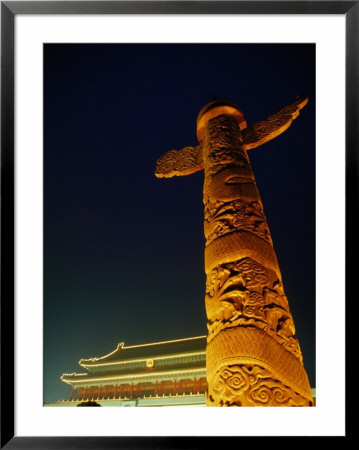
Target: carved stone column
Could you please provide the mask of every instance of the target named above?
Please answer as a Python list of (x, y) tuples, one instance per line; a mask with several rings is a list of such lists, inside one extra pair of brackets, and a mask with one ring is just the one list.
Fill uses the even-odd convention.
[(243, 148), (243, 141), (240, 125), (245, 123), (242, 113), (235, 108), (215, 106), (200, 113), (198, 120), (198, 138), (202, 145), (205, 176), (203, 194), (205, 212), (204, 229), (206, 239), (205, 260), (205, 269), (207, 277), (205, 302), (208, 322), (207, 365), (208, 392), (207, 405), (214, 406), (309, 406), (312, 400), (309, 383), (302, 362), (302, 356), (288, 304), (283, 288), (281, 275), (261, 200), (247, 153)]
[(196, 147), (185, 147), (181, 150), (171, 150), (157, 160), (156, 177), (184, 176), (204, 169), (204, 231), (206, 239), (205, 258), (205, 270), (207, 275), (205, 301), (208, 324), (208, 334), (206, 356), (208, 389), (207, 406), (311, 406), (313, 401), (309, 384), (287, 299), (283, 288), (282, 279), (268, 226), (247, 151), (274, 139), (288, 128), (307, 102), (308, 98), (301, 98), (266, 119), (248, 127), (242, 111), (230, 101), (214, 101), (202, 108), (197, 120), (197, 135), (199, 143)]

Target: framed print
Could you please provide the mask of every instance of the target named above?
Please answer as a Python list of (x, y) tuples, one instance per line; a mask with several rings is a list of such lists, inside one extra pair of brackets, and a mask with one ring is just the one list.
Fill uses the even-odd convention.
[[(224, 437), (279, 437), (346, 436), (345, 301), (349, 285), (345, 270), (348, 259), (346, 244), (352, 233), (347, 207), (355, 202), (358, 104), (358, 2), (251, 2), (233, 1), (59, 2), (5, 1), (1, 3), (1, 150), (2, 166), (1, 445), (5, 448), (57, 448), (198, 447)], [(243, 330), (243, 364), (223, 344), (219, 352), (209, 353), (210, 343), (235, 332), (237, 326)], [(270, 336), (273, 354), (258, 354), (256, 343), (266, 333)], [(212, 364), (220, 366), (222, 379), (210, 378)], [(243, 191), (244, 202), (227, 196), (236, 189)], [(230, 121), (210, 129), (217, 117)], [(233, 157), (244, 149), (250, 151), (248, 156)], [(211, 153), (218, 140), (222, 152)], [(72, 406), (106, 406), (78, 410)], [(213, 183), (225, 174), (222, 187)], [(228, 409), (204, 406), (243, 406)], [(250, 236), (238, 245), (238, 236)], [(121, 406), (147, 406), (124, 410)]]

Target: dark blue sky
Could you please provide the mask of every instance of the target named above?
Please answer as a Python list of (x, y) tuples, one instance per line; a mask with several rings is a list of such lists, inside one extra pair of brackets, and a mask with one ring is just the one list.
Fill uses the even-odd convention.
[(70, 388), (59, 380), (62, 373), (84, 372), (78, 364), (80, 358), (98, 357), (112, 351), (120, 341), (130, 345), (206, 334), (203, 214), (202, 192), (203, 172), (184, 177), (157, 179), (154, 175), (156, 159), (168, 150), (196, 144), (196, 117), (201, 108), (214, 96), (234, 101), (243, 111), (249, 125), (276, 112), (302, 94), (308, 95), (310, 101), (290, 128), (275, 140), (249, 152), (282, 273), (283, 280), (311, 384), (315, 387), (315, 44), (44, 44), (44, 402), (67, 398)]

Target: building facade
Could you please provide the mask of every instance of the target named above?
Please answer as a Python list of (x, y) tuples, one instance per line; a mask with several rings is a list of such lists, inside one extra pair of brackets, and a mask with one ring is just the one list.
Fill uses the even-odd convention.
[(78, 364), (87, 372), (79, 373), (63, 374), (60, 379), (71, 386), (71, 390), (68, 400), (57, 402), (56, 406), (76, 406), (82, 402), (94, 401), (103, 406), (156, 406), (205, 405), (207, 387), (206, 372), (206, 336), (196, 337), (127, 347), (121, 342), (115, 350), (108, 354), (99, 358), (81, 359)]

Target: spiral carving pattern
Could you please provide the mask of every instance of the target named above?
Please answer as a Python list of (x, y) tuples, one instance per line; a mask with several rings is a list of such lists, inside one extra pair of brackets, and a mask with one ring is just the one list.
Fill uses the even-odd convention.
[[(281, 276), (264, 210), (247, 153), (244, 149), (242, 133), (234, 117), (227, 115), (219, 115), (210, 119), (204, 132), (203, 151), (205, 178), (203, 191), (205, 212), (204, 230), (206, 238), (205, 263), (207, 276), (205, 301), (208, 323), (208, 346), (220, 336), (222, 344), (217, 350), (218, 354), (214, 354), (216, 345), (207, 350), (207, 375), (209, 386), (208, 406), (273, 406), (310, 405), (310, 389), (302, 363), (302, 355), (295, 331), (294, 323), (284, 291)], [(249, 335), (246, 330), (259, 330), (253, 336), (260, 345), (249, 348), (233, 343), (238, 353), (227, 360), (223, 357), (227, 339), (233, 339), (236, 334), (228, 334), (229, 330), (243, 329), (242, 337)], [(276, 126), (282, 126), (295, 108), (291, 106), (282, 114), (271, 119)], [(299, 388), (296, 383), (297, 375), (293, 373), (288, 377), (283, 375), (288, 370), (299, 372), (304, 377)], [(263, 361), (264, 366), (242, 364), (257, 358)], [(267, 131), (272, 127), (271, 122), (267, 122)], [(262, 354), (261, 346), (265, 346), (266, 351)]]
[(186, 175), (204, 169), (203, 201), (204, 205), (204, 231), (206, 239), (205, 258), (205, 269), (207, 277), (205, 303), (208, 322), (207, 356), (208, 406), (309, 406), (313, 403), (310, 388), (286, 295), (283, 288), (282, 279), (262, 203), (248, 156), (247, 151), (273, 139), (287, 129), (307, 102), (307, 98), (300, 98), (272, 116), (247, 128), (243, 113), (232, 105), (221, 102), (206, 105), (199, 115), (197, 123), (197, 135), (200, 141), (196, 147), (186, 147), (179, 151), (172, 150), (158, 159), (156, 170), (156, 177), (170, 177), (176, 175)]

